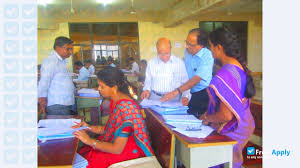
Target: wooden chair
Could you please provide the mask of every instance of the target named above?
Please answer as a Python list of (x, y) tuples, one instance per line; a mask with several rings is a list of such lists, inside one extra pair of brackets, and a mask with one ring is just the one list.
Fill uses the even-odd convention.
[(88, 88), (94, 88), (98, 87), (97, 78), (98, 77), (88, 77)]

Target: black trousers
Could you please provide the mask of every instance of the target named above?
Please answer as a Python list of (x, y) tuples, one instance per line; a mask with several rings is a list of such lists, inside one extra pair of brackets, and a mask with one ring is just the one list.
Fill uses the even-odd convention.
[(208, 94), (206, 90), (207, 89), (203, 89), (203, 90), (196, 92), (190, 94), (192, 94), (191, 99), (189, 102), (188, 107), (189, 107), (188, 112), (189, 114), (193, 114), (194, 116), (198, 118), (203, 114), (205, 113), (208, 107), (209, 99)]

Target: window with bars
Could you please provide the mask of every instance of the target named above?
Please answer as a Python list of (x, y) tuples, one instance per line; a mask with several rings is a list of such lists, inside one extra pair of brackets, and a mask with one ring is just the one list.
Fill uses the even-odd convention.
[[(106, 58), (106, 59), (110, 56), (114, 59), (118, 59), (119, 55), (119, 47), (118, 45), (106, 44), (95, 44), (93, 49), (94, 51), (94, 55)], [(95, 56), (95, 62), (96, 60), (97, 56), (96, 58)]]
[(116, 64), (119, 64), (120, 67), (127, 67), (126, 60), (130, 57), (134, 57), (137, 61), (139, 59), (138, 25), (136, 22), (108, 23), (70, 23), (69, 26), (70, 38), (74, 41), (74, 45), (77, 49), (73, 51), (73, 62), (80, 61), (84, 62), (89, 59), (94, 60), (96, 64), (103, 64), (99, 59), (104, 60), (103, 63), (110, 56), (112, 56)]

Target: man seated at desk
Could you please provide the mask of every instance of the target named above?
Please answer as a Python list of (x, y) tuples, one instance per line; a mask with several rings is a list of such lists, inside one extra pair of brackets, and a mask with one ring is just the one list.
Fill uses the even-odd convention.
[(88, 69), (89, 73), (89, 77), (90, 76), (95, 74), (95, 68), (93, 64), (92, 65), (92, 60), (90, 59), (86, 61), (85, 65), (86, 69)]
[(130, 72), (133, 73), (139, 73), (139, 66), (138, 65), (135, 61), (133, 57), (129, 57), (128, 59), (130, 66), (131, 64), (131, 68)]
[(74, 63), (75, 69), (80, 71), (79, 72), (79, 73), (77, 81), (88, 81), (88, 77), (90, 73), (89, 72), (83, 65), (81, 61), (78, 61)]
[(107, 60), (109, 66), (113, 67), (117, 67), (116, 66), (113, 62), (113, 59), (110, 55)]
[(44, 113), (47, 107), (47, 115), (71, 115), (72, 104), (73, 106), (75, 101), (74, 98), (74, 91), (75, 89), (70, 72), (67, 67), (67, 59), (71, 56), (73, 48), (72, 44), (73, 42), (72, 40), (66, 37), (56, 37), (54, 44), (54, 50), (43, 62), (41, 66), (40, 80), (38, 86), (38, 102), (40, 105), (41, 112)]
[(135, 74), (138, 76), (138, 81), (144, 83), (145, 79), (146, 68), (147, 66), (147, 61), (143, 59), (143, 60), (140, 61), (140, 72)]
[[(171, 41), (166, 38), (160, 38), (156, 44), (158, 57), (151, 59), (148, 64), (146, 70), (146, 76), (143, 89), (141, 96), (142, 99), (147, 98), (154, 100), (159, 100), (164, 94), (169, 92), (177, 88), (183, 84), (188, 80), (188, 75), (183, 61), (175, 56), (171, 55)], [(183, 105), (187, 105), (189, 101), (191, 95), (188, 89), (177, 96), (173, 101), (181, 101)]]

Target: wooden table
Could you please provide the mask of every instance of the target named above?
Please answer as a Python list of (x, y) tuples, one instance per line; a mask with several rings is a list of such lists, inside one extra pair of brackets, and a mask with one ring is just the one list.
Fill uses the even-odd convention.
[(83, 115), (85, 122), (86, 120), (85, 108), (90, 108), (91, 120), (92, 124), (101, 124), (101, 116), (100, 105), (99, 103), (101, 98), (103, 97), (87, 97), (75, 96), (77, 105), (77, 109), (78, 115), (83, 116), (81, 115), (80, 114), (80, 110), (83, 109)]
[(237, 143), (237, 142), (226, 136), (219, 134), (215, 131), (205, 138), (191, 138), (181, 134), (178, 132), (171, 130), (172, 126), (165, 124), (163, 117), (159, 114), (149, 109), (145, 109), (146, 116), (155, 118), (155, 122), (162, 125), (169, 130), (170, 133), (175, 135), (176, 139), (175, 148), (175, 154), (176, 158), (184, 164), (186, 168), (202, 168), (214, 166), (225, 163), (225, 168), (232, 168), (233, 150), (233, 145)]
[[(74, 137), (75, 138), (70, 138), (51, 140), (46, 140), (48, 141), (41, 143), (43, 142), (38, 141), (38, 167), (41, 168), (50, 168), (54, 167), (59, 168), (72, 168), (76, 153), (78, 145), (79, 140), (78, 139)], [(78, 116), (66, 115), (49, 115), (48, 114), (47, 119), (61, 119), (76, 118), (80, 119), (80, 117)]]

